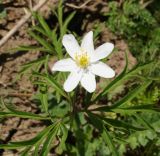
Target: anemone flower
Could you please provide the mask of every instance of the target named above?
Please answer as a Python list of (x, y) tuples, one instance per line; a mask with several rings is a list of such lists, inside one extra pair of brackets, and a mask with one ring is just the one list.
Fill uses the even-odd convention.
[(68, 58), (60, 60), (55, 63), (52, 68), (52, 71), (70, 72), (69, 76), (65, 82), (63, 87), (66, 92), (71, 92), (79, 83), (90, 93), (95, 91), (96, 87), (96, 82), (95, 75), (105, 78), (112, 78), (116, 75), (113, 69), (101, 61), (100, 60), (108, 56), (112, 51), (114, 47), (115, 46), (111, 43), (105, 43), (98, 47), (98, 48), (94, 49), (93, 38), (93, 32), (91, 31), (86, 34), (82, 40), (81, 46), (80, 47), (75, 37), (71, 34), (67, 34), (63, 36), (62, 42), (67, 52), (70, 56), (72, 58)]

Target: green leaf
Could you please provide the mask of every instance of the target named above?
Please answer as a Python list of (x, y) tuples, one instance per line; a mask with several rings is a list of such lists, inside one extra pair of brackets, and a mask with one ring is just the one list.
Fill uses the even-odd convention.
[(36, 114), (35, 114), (28, 112), (24, 112), (16, 110), (10, 106), (5, 104), (1, 98), (1, 102), (0, 103), (2, 103), (5, 108), (6, 109), (9, 111), (5, 112), (0, 112), (0, 118), (9, 117), (15, 116), (18, 117), (25, 118), (29, 118), (39, 120), (49, 120), (51, 119), (45, 116), (43, 116)]
[(139, 138), (135, 138), (137, 137), (131, 135), (128, 140), (132, 149), (136, 149), (136, 148), (139, 144), (137, 139)]
[(58, 30), (54, 29), (51, 33), (52, 37), (52, 41), (54, 42), (52, 42), (56, 49), (58, 43), (56, 31)]
[(33, 66), (38, 63), (44, 63), (46, 58), (46, 56), (45, 56), (43, 57), (42, 57), (38, 59), (31, 61), (28, 63), (22, 65), (22, 67), (31, 66)]
[[(135, 77), (135, 74), (143, 70), (144, 69), (146, 69), (155, 63), (156, 62), (152, 61), (151, 62), (140, 65), (136, 65), (133, 69), (126, 73), (127, 68), (128, 64), (128, 60), (127, 60), (126, 61), (126, 65), (122, 73), (113, 80), (104, 90), (100, 93), (99, 94), (93, 101), (92, 103), (96, 103), (94, 102), (96, 101), (107, 94), (110, 90), (121, 84), (122, 84), (123, 81), (128, 80), (132, 77)], [(127, 59), (127, 56), (126, 58)]]
[(71, 13), (66, 19), (63, 25), (63, 29), (62, 27), (63, 34), (66, 34), (68, 25), (74, 16), (76, 12), (75, 11)]
[(29, 31), (29, 34), (43, 46), (49, 51), (50, 51), (49, 54), (53, 54), (54, 50), (54, 48), (47, 42), (49, 41), (47, 41), (38, 35), (31, 31)]
[(109, 147), (111, 152), (112, 152), (113, 156), (119, 156), (119, 155), (115, 146), (114, 145), (114, 144), (110, 135), (107, 131), (105, 127), (106, 126), (103, 126), (103, 130), (102, 137), (106, 143)]
[(23, 112), (15, 110), (14, 113), (10, 112), (0, 112), (0, 118), (15, 117), (25, 118), (39, 120), (50, 120), (50, 118), (48, 117), (42, 116), (35, 114), (34, 114), (27, 112)]
[[(51, 132), (55, 129), (55, 127), (57, 127), (57, 125), (58, 123), (54, 124), (51, 130), (50, 130), (50, 133), (47, 134), (48, 135), (43, 137), (38, 142), (36, 142), (36, 144), (35, 144), (35, 149), (33, 154), (34, 156), (39, 156), (39, 151), (42, 150), (40, 147), (41, 144), (42, 144), (42, 141), (44, 145), (46, 143), (46, 141), (44, 142), (44, 139), (46, 137), (48, 138), (47, 136), (49, 136)], [(47, 139), (46, 139), (47, 140)]]
[(138, 95), (141, 91), (145, 89), (149, 84), (151, 84), (152, 81), (148, 80), (149, 81), (144, 82), (142, 85), (137, 87), (131, 91), (125, 96), (117, 102), (111, 106), (105, 106), (94, 109), (94, 111), (110, 111), (108, 110), (112, 111), (110, 110), (115, 109), (124, 104), (127, 102), (128, 102)]
[(99, 107), (95, 109), (89, 110), (91, 111), (95, 111), (108, 112), (112, 112), (124, 114), (130, 114), (128, 115), (135, 114), (137, 112), (146, 112), (150, 113), (149, 112), (151, 113), (160, 112), (160, 109), (159, 108), (155, 108), (154, 105), (150, 104), (146, 104), (148, 105), (142, 105), (134, 106), (126, 107), (110, 108), (110, 106), (107, 106)]
[(59, 124), (57, 125), (53, 128), (53, 129), (48, 135), (48, 136), (45, 141), (42, 148), (41, 153), (42, 156), (47, 156), (50, 150), (51, 144), (57, 133), (59, 128)]
[(48, 74), (48, 76), (37, 73), (34, 73), (34, 75), (45, 79), (53, 88), (63, 96), (67, 98), (68, 100), (69, 97), (68, 96), (64, 91), (62, 86), (59, 85), (61, 84), (58, 84), (56, 80), (55, 80), (50, 76)]
[(148, 141), (145, 134), (144, 133), (140, 133), (138, 137), (138, 139), (139, 143), (143, 146), (147, 146), (146, 145)]
[(51, 37), (51, 30), (46, 22), (43, 17), (40, 13), (37, 14), (38, 20), (45, 31), (47, 33), (48, 37)]
[(45, 78), (50, 85), (54, 87), (54, 89), (58, 92), (63, 96), (67, 98), (68, 98), (67, 94), (64, 92), (63, 87), (58, 84), (50, 75), (49, 77), (45, 77)]
[(58, 55), (59, 60), (60, 59), (63, 58), (62, 44), (60, 39), (58, 42), (56, 31), (56, 30), (55, 28), (52, 32), (52, 37), (51, 35), (52, 39), (52, 43), (54, 46), (55, 50)]
[(40, 27), (36, 25), (37, 26), (33, 26), (32, 29), (33, 30), (35, 30), (45, 36), (48, 37), (48, 33), (47, 35), (43, 28)]
[(11, 51), (41, 51), (50, 53), (51, 51), (43, 47), (35, 46), (20, 46), (16, 48), (11, 49), (13, 50)]
[(46, 75), (49, 75), (48, 71), (49, 67), (48, 63), (49, 61), (49, 55), (50, 57), (49, 53), (47, 56), (46, 54), (46, 58), (44, 63), (44, 67)]
[(135, 74), (136, 73), (137, 73), (145, 69), (148, 69), (149, 68), (156, 63), (155, 61), (151, 61), (143, 64), (138, 64), (133, 68), (131, 68), (133, 69), (129, 71), (127, 75), (127, 77), (129, 77)]
[(43, 139), (39, 140), (35, 145), (35, 148), (33, 154), (33, 156), (39, 156), (40, 145), (42, 144)]
[(151, 126), (153, 125), (151, 125), (144, 119), (142, 118), (144, 117), (139, 116), (141, 115), (135, 114), (134, 115), (140, 124), (143, 124), (144, 126), (152, 131), (154, 131), (154, 128)]
[(160, 109), (156, 108), (154, 108), (152, 104), (147, 104), (149, 105), (144, 105), (134, 106), (122, 108), (116, 108), (111, 110), (114, 112), (124, 114), (130, 114), (128, 115), (135, 114), (137, 112), (145, 112), (152, 113), (159, 112), (160, 110)]
[(60, 142), (60, 145), (59, 145), (57, 150), (59, 155), (61, 155), (62, 154), (65, 149), (66, 151), (66, 147), (65, 142), (68, 136), (68, 130), (62, 122), (60, 129), (61, 127), (61, 130), (63, 134), (62, 138)]
[(48, 98), (47, 93), (40, 93), (40, 97), (39, 95), (41, 103), (45, 112), (48, 113)]
[(55, 125), (51, 125), (49, 126), (42, 131), (35, 137), (31, 139), (26, 141), (12, 142), (11, 142), (7, 144), (0, 144), (0, 149), (14, 149), (28, 146), (33, 145), (37, 142), (43, 137), (43, 138), (47, 136), (49, 132), (53, 127)]
[(20, 156), (28, 156), (29, 151), (31, 150), (32, 146), (28, 146), (30, 147), (26, 147), (21, 153), (20, 151)]
[(142, 86), (139, 86), (134, 89), (130, 91), (129, 92), (129, 93), (117, 102), (110, 107), (111, 108), (115, 108), (121, 106), (121, 105), (126, 103), (127, 102), (131, 100), (144, 90), (147, 86), (151, 84), (152, 81), (149, 80), (147, 81), (142, 84), (140, 85)]
[(89, 119), (92, 125), (96, 128), (101, 132), (103, 130), (103, 126), (102, 122), (100, 118), (94, 114), (90, 112), (87, 112)]
[(103, 119), (105, 122), (106, 123), (112, 126), (117, 128), (121, 128), (127, 130), (133, 130), (137, 131), (146, 130), (144, 128), (133, 126), (127, 123), (120, 120), (107, 118), (103, 118)]
[(38, 46), (27, 46), (29, 45), (23, 46), (23, 45), (18, 47), (12, 50), (17, 51), (26, 51), (37, 50), (38, 48), (38, 51), (40, 47)]

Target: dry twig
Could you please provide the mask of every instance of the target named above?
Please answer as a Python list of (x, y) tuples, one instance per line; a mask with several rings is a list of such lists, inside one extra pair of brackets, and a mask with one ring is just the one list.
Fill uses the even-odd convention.
[(72, 8), (79, 9), (81, 9), (85, 7), (88, 3), (92, 1), (93, 0), (89, 0), (87, 1), (81, 5), (79, 6), (73, 5), (75, 4), (66, 3), (66, 6), (68, 6)]
[(142, 3), (142, 9), (147, 7), (149, 5), (154, 2), (154, 0), (150, 0), (144, 3)]
[(5, 94), (0, 94), (0, 96), (9, 97), (30, 97), (34, 95), (31, 93), (5, 93), (7, 94), (3, 93)]
[[(32, 0), (29, 0), (29, 9), (32, 10), (33, 10), (33, 5)], [(32, 25), (35, 26), (35, 22), (33, 17), (31, 18), (32, 22)]]
[[(23, 16), (19, 22), (4, 36), (0, 41), (0, 47), (7, 42), (7, 41), (15, 32), (19, 30), (19, 29), (31, 16), (32, 15), (31, 12), (29, 12), (24, 16)], [(33, 10), (31, 11), (36, 11), (42, 7), (48, 0), (40, 0), (38, 4), (34, 7), (33, 6)]]

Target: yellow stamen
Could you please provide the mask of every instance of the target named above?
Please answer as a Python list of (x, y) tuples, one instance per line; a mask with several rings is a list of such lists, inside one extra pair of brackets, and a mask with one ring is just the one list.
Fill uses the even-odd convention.
[(80, 66), (82, 68), (86, 68), (89, 64), (89, 57), (86, 52), (85, 53), (79, 54), (76, 53), (75, 59), (78, 66)]

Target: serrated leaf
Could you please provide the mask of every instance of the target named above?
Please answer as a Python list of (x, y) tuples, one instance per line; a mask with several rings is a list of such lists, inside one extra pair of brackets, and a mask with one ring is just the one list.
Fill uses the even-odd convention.
[(131, 148), (134, 149), (139, 145), (138, 142), (137, 138), (134, 136), (130, 136), (132, 137), (129, 137), (128, 141), (129, 141)]
[(146, 145), (148, 141), (143, 133), (140, 133), (138, 136), (138, 140), (141, 145), (144, 146)]
[(146, 136), (151, 140), (155, 139), (157, 136), (156, 132), (155, 131), (147, 130), (146, 132)]

